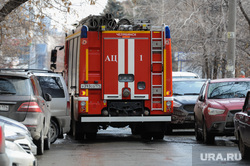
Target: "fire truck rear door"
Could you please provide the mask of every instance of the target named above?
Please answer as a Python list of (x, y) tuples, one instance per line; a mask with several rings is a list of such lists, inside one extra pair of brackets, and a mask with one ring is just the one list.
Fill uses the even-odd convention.
[(131, 92), (130, 99), (138, 100), (145, 99), (149, 99), (150, 93), (150, 69), (151, 71), (150, 62), (150, 40), (146, 37), (144, 38), (131, 38), (127, 39), (119, 38), (104, 38), (104, 46), (103, 44), (104, 52), (104, 62), (103, 85), (104, 89), (103, 91), (104, 95), (104, 99), (114, 100), (118, 99), (122, 99), (122, 92), (124, 88), (128, 88)]

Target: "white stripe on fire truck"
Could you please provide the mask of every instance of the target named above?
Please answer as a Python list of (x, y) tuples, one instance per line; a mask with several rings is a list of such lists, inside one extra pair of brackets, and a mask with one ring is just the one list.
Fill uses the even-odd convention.
[(77, 99), (76, 97), (76, 101), (78, 98), (78, 101), (88, 101), (88, 97), (78, 97)]
[[(124, 74), (125, 72), (125, 40), (123, 39), (118, 39), (118, 75), (120, 74)], [(123, 82), (119, 82), (118, 80), (118, 93), (119, 99), (122, 99), (122, 90), (125, 85), (125, 83)]]
[[(134, 76), (135, 70), (134, 72), (135, 66), (134, 68), (135, 64), (135, 40), (133, 39), (128, 39), (128, 74), (133, 74)], [(128, 87), (130, 88), (131, 92), (131, 99), (134, 99), (134, 81), (132, 82), (128, 82)]]
[(174, 99), (174, 97), (164, 97), (164, 101), (173, 101)]

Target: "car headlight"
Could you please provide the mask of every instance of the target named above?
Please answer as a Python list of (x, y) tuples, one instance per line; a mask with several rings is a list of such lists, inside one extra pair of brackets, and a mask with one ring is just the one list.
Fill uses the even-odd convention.
[(15, 142), (9, 141), (5, 141), (6, 147), (7, 148), (13, 151), (22, 151), (24, 150), (20, 148)]
[(181, 107), (182, 105), (182, 104), (176, 101), (173, 101), (173, 107)]
[(222, 114), (226, 111), (222, 109), (217, 109), (209, 107), (208, 108), (208, 114), (211, 115), (217, 115)]

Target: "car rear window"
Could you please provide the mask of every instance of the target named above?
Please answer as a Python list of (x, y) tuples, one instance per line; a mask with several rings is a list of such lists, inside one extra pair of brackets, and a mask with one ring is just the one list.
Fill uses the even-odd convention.
[(32, 91), (29, 83), (29, 79), (27, 79), (19, 77), (1, 77), (0, 80), (0, 94), (3, 95), (8, 95), (25, 96), (30, 95)]
[(42, 76), (37, 76), (39, 82), (41, 87), (44, 94), (49, 93), (52, 97), (53, 98), (64, 98), (65, 96), (63, 86), (59, 77)]
[(250, 88), (250, 82), (248, 81), (235, 81), (237, 82), (231, 81), (233, 82), (224, 82), (212, 83), (209, 85), (208, 94), (208, 98), (213, 99), (218, 99), (235, 98), (245, 98), (247, 92)]
[(199, 95), (200, 90), (205, 81), (173, 81), (173, 94), (176, 95)]

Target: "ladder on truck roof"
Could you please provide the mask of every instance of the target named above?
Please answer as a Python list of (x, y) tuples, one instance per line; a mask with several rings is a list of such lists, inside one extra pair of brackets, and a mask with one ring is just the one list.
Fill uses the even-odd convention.
[(163, 61), (164, 47), (163, 43), (164, 37), (164, 25), (160, 26), (151, 28), (151, 111), (155, 111), (160, 110), (158, 111), (163, 111), (164, 107), (163, 84), (164, 79), (163, 72)]

